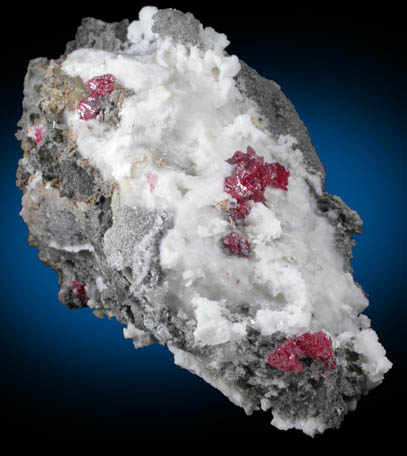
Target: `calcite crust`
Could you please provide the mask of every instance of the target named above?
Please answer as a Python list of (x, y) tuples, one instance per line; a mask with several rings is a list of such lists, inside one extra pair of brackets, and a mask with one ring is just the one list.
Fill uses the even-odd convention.
[(138, 21), (109, 24), (96, 19), (85, 18), (60, 59), (35, 58), (29, 64), (25, 80), (23, 110), (17, 135), (24, 151), (17, 170), (17, 184), (23, 192), (21, 215), (29, 228), (29, 243), (39, 249), (41, 260), (59, 274), (59, 301), (71, 308), (90, 307), (97, 317), (114, 317), (125, 326), (124, 337), (133, 339), (136, 349), (157, 342), (169, 347), (176, 363), (206, 380), (249, 414), (259, 409), (273, 413), (272, 424), (281, 429), (297, 428), (312, 436), (329, 428), (337, 428), (361, 396), (380, 383), (391, 366), (366, 316), (361, 313), (367, 305), (366, 295), (353, 280), (351, 265), (353, 234), (361, 232), (362, 220), (337, 196), (325, 192), (325, 170), (294, 107), (275, 82), (263, 78), (241, 60), (226, 53), (227, 37), (203, 26), (190, 13), (146, 7), (141, 10)]

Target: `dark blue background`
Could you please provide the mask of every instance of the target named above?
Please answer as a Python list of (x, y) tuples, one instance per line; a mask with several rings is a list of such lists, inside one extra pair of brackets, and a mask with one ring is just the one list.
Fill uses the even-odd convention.
[(315, 8), (275, 7), (251, 9), (246, 5), (225, 10), (174, 1), (154, 4), (193, 12), (203, 23), (227, 34), (231, 44), (228, 50), (243, 59), (261, 74), (278, 82), (291, 100), (310, 131), (311, 138), (327, 170), (327, 190), (342, 197), (364, 219), (364, 234), (358, 237), (352, 262), (356, 279), (370, 296), (370, 306), (366, 312), (395, 366), (383, 384), (360, 402), (357, 410), (346, 417), (340, 431), (329, 431), (312, 441), (298, 432), (279, 432), (269, 425), (270, 415), (260, 412), (250, 418), (202, 380), (173, 364), (172, 356), (166, 348), (156, 345), (135, 351), (131, 342), (122, 338), (122, 326), (115, 321), (96, 319), (88, 309), (72, 311), (57, 302), (57, 275), (37, 259), (37, 250), (27, 245), (28, 230), (20, 217), (21, 193), (15, 186), (15, 171), (22, 152), (14, 136), (21, 111), (23, 79), (29, 59), (41, 56), (56, 58), (64, 51), (65, 43), (73, 37), (82, 17), (93, 16), (111, 22), (127, 17), (134, 19), (143, 3), (133, 2), (131, 7), (114, 9), (112, 5), (86, 4), (76, 10), (48, 13), (38, 6), (19, 14), (19, 21), (3, 39), (5, 66), (2, 70), (1, 117), (1, 238), (3, 243), (1, 258), (1, 409), (6, 420), (5, 435), (15, 431), (29, 439), (89, 440), (132, 442), (181, 440), (181, 432), (196, 442), (217, 439), (230, 445), (251, 443), (256, 446), (269, 441), (293, 445), (325, 445), (353, 438), (358, 434), (360, 441), (390, 434), (393, 424), (391, 413), (400, 407), (402, 377), (405, 372), (405, 301), (404, 287), (406, 280), (405, 205), (406, 154), (405, 145), (405, 56), (401, 48), (401, 22), (396, 10), (389, 16), (371, 6), (368, 12), (334, 7)]

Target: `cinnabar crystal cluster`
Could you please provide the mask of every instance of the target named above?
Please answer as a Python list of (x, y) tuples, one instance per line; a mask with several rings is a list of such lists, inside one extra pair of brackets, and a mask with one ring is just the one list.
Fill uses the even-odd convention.
[(270, 185), (275, 188), (287, 190), (289, 172), (285, 167), (278, 163), (265, 163), (263, 157), (258, 156), (252, 147), (248, 146), (246, 154), (238, 151), (227, 161), (229, 164), (236, 165), (234, 169), (233, 175), (225, 179), (225, 191), (238, 201), (246, 200), (252, 200), (255, 202), (266, 202), (264, 192), (267, 186)]
[(270, 354), (266, 361), (271, 366), (283, 371), (297, 373), (303, 372), (304, 364), (300, 361), (300, 357), (307, 356), (314, 359), (320, 359), (326, 369), (334, 369), (337, 367), (331, 340), (323, 331), (312, 333), (306, 333), (289, 339), (284, 342)]
[(94, 77), (87, 82), (86, 85), (92, 92), (90, 95), (81, 100), (77, 108), (77, 110), (81, 119), (86, 121), (95, 118), (99, 110), (101, 99), (107, 95), (113, 92), (116, 79), (112, 74), (106, 74)]
[[(251, 208), (249, 201), (265, 203), (266, 199), (264, 195), (267, 186), (269, 186), (287, 191), (288, 180), (290, 173), (285, 167), (278, 163), (265, 163), (264, 158), (259, 156), (251, 146), (248, 146), (246, 154), (240, 151), (236, 151), (232, 157), (225, 161), (232, 165), (236, 165), (231, 176), (226, 177), (224, 183), (224, 190), (234, 198), (237, 202), (231, 204), (228, 209), (228, 214), (234, 221), (243, 220), (249, 215)], [(229, 248), (230, 253), (248, 257), (250, 252), (250, 243), (239, 233), (234, 232), (223, 238), (223, 244)]]

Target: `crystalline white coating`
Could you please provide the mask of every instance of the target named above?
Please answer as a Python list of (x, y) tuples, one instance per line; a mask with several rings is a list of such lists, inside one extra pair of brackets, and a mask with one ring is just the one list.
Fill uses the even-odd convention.
[(191, 299), (191, 303), (195, 311), (195, 315), (197, 320), (197, 325), (194, 333), (194, 337), (197, 344), (210, 345), (215, 345), (228, 342), (234, 338), (244, 337), (246, 335), (245, 324), (243, 323), (232, 323), (221, 315), (221, 304), (215, 301), (211, 301), (197, 295)]
[(129, 41), (133, 43), (130, 49), (130, 53), (142, 54), (147, 53), (152, 45), (153, 40), (157, 37), (152, 31), (153, 21), (153, 17), (158, 10), (156, 7), (150, 7), (144, 7), (140, 12), (138, 21), (134, 21), (128, 26), (127, 35)]
[(137, 329), (133, 324), (129, 323), (126, 328), (123, 329), (123, 334), (126, 339), (132, 339), (135, 348), (141, 348), (146, 346), (151, 345), (152, 341), (151, 334), (147, 332)]
[(94, 248), (93, 245), (86, 243), (87, 244), (73, 245), (61, 245), (54, 241), (50, 241), (50, 247), (60, 250), (64, 250), (64, 251), (76, 253), (81, 251), (85, 251), (94, 252)]
[(373, 386), (379, 383), (383, 380), (383, 374), (391, 368), (392, 364), (386, 357), (386, 353), (382, 345), (379, 343), (377, 334), (370, 328), (366, 328), (355, 334), (348, 332), (344, 332), (338, 336), (338, 342), (343, 343), (346, 341), (352, 340), (354, 350), (362, 356), (362, 362), (361, 366), (372, 385)]
[(97, 277), (96, 278), (96, 285), (99, 292), (102, 292), (107, 289), (107, 285), (104, 282), (103, 277), (99, 276)]
[(315, 418), (311, 418), (304, 420), (288, 420), (279, 416), (278, 413), (273, 413), (274, 417), (271, 423), (273, 425), (277, 428), (281, 430), (287, 430), (292, 428), (301, 430), (308, 435), (313, 436), (317, 433), (322, 433), (326, 430), (326, 425), (321, 421)]

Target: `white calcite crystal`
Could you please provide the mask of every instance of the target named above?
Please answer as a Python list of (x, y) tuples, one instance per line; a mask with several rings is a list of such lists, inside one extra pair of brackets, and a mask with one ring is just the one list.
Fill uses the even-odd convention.
[(30, 243), (39, 248), (41, 260), (59, 272), (59, 301), (71, 307), (89, 306), (97, 316), (116, 317), (124, 326), (124, 336), (133, 340), (136, 348), (157, 342), (169, 347), (176, 363), (200, 376), (249, 413), (261, 409), (273, 413), (272, 424), (280, 429), (298, 428), (310, 435), (338, 426), (344, 416), (368, 390), (378, 385), (391, 366), (367, 317), (361, 314), (369, 302), (359, 285), (353, 280), (350, 262), (354, 233), (361, 233), (361, 218), (339, 198), (324, 192), (325, 172), (301, 120), (276, 83), (265, 79), (225, 49), (229, 43), (226, 36), (200, 24), (191, 14), (148, 7), (141, 9), (138, 20), (110, 24), (94, 19), (85, 19), (63, 56), (56, 60), (41, 58), (30, 61), (25, 83), (24, 111), (18, 134), (24, 153), (17, 172), (18, 184), (24, 193), (21, 214), (30, 229)]

